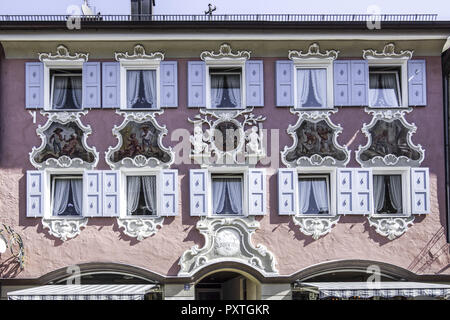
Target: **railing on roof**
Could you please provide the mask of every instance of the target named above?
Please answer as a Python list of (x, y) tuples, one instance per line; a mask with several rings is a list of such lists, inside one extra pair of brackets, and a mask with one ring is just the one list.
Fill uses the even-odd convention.
[[(205, 15), (190, 15), (184, 14), (180, 15), (107, 15), (81, 16), (82, 21), (115, 22), (149, 21), (160, 22), (363, 22), (377, 20), (384, 22), (413, 22), (436, 21), (438, 14), (382, 14), (378, 15), (362, 14), (229, 14)], [(50, 22), (67, 21), (69, 15), (0, 15), (0, 22)]]

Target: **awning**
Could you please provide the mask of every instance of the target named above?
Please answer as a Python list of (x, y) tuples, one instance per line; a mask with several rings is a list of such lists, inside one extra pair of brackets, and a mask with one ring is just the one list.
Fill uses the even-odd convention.
[(314, 282), (299, 282), (300, 288), (307, 288), (314, 291), (318, 291), (320, 298), (332, 297), (343, 298), (357, 297), (368, 298), (376, 296), (389, 298), (398, 296), (407, 297), (427, 296), (432, 297), (445, 297), (450, 296), (450, 285), (431, 283), (407, 282), (397, 282)]
[(48, 285), (21, 290), (8, 292), (8, 300), (143, 300), (146, 293), (150, 292), (157, 285), (153, 284), (145, 284), (141, 285)]

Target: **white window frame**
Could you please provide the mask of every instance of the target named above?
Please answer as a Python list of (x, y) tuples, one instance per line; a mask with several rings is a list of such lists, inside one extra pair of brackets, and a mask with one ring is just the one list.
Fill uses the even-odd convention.
[[(52, 108), (53, 106), (53, 96), (55, 80), (55, 77), (59, 77), (80, 76), (82, 80), (82, 69), (80, 73), (61, 74), (53, 74), (51, 77), (50, 96), (50, 107)], [(82, 110), (82, 107), (81, 109), (51, 109), (54, 110)]]
[[(206, 58), (205, 60), (206, 68), (205, 87), (206, 95), (206, 108), (214, 110), (240, 110), (246, 108), (246, 74), (245, 67), (247, 59), (245, 58), (232, 58), (214, 59), (210, 59)], [(219, 68), (241, 68), (240, 88), (241, 96), (241, 107), (229, 109), (225, 108), (216, 108), (212, 107), (211, 102), (211, 79), (210, 68), (216, 69)]]
[[(160, 203), (161, 199), (160, 192), (160, 181), (162, 172), (161, 169), (144, 169), (146, 170), (135, 168), (122, 168), (120, 171), (121, 178), (121, 182), (119, 192), (120, 193), (119, 197), (120, 201), (119, 206), (119, 219), (152, 219), (160, 217), (160, 210), (161, 212)], [(127, 176), (156, 176), (156, 184), (157, 188), (156, 193), (156, 215), (128, 215), (127, 210), (127, 203), (128, 199), (127, 194)]]
[[(402, 183), (402, 214), (380, 214), (376, 213), (374, 198), (373, 187), (372, 188), (372, 194), (373, 214), (370, 216), (377, 218), (383, 218), (400, 217), (402, 218), (411, 216), (411, 202), (410, 179), (410, 167), (397, 167), (391, 168), (377, 167), (373, 167), (372, 170), (372, 176), (379, 175), (401, 175)], [(372, 179), (373, 184), (374, 179)]]
[[(247, 189), (248, 179), (248, 168), (246, 167), (244, 168), (210, 168), (208, 171), (208, 179), (207, 183), (209, 184), (208, 193), (208, 217), (225, 218), (240, 218), (248, 216), (248, 193)], [(212, 178), (213, 174), (216, 177), (222, 175), (227, 174), (229, 179), (234, 174), (242, 178), (242, 214), (229, 215), (225, 215), (217, 214), (213, 213), (213, 201)]]
[[(337, 215), (337, 205), (336, 207), (337, 199), (337, 172), (336, 168), (318, 167), (319, 168), (311, 167), (302, 167), (297, 169), (297, 176), (296, 183), (294, 187), (296, 197), (296, 212), (295, 216), (299, 217), (322, 218), (329, 217), (333, 217)], [(298, 182), (302, 175), (309, 175), (309, 177), (318, 176), (322, 177), (327, 176), (329, 196), (328, 198), (329, 206), (329, 210), (328, 214), (306, 214), (300, 213), (299, 202), (299, 197)]]
[[(408, 108), (408, 70), (407, 66), (409, 58), (381, 58), (367, 57), (366, 60), (368, 61), (369, 71), (369, 80), (370, 78), (370, 67), (400, 67), (400, 78), (398, 82), (400, 91), (400, 103), (399, 107), (391, 107), (369, 106), (369, 108), (378, 109), (383, 109), (391, 108), (395, 109), (404, 108)], [(369, 89), (370, 91), (370, 84)]]
[[(133, 111), (152, 110), (161, 110), (160, 91), (160, 66), (162, 59), (160, 58), (154, 58), (152, 59), (120, 60), (120, 109), (123, 110)], [(156, 89), (156, 108), (127, 108), (127, 70), (151, 70), (155, 71), (156, 75), (156, 81), (155, 85)]]
[[(44, 214), (43, 218), (47, 220), (48, 219), (56, 219), (54, 220), (68, 219), (72, 220), (77, 219), (85, 219), (83, 211), (80, 216), (53, 216), (53, 194), (54, 188), (52, 182), (52, 176), (61, 176), (76, 175), (80, 175), (83, 182), (85, 169), (52, 169), (48, 168), (44, 170), (45, 187), (44, 194)], [(82, 191), (83, 203), (84, 199), (85, 190)], [(84, 202), (83, 204), (82, 212), (84, 209)]]
[(84, 60), (85, 59), (69, 60), (61, 59), (63, 60), (43, 60), (44, 66), (44, 111), (79, 111), (83, 109), (52, 109), (53, 91), (53, 78), (51, 75), (51, 71), (55, 69), (77, 70), (81, 70), (81, 77), (83, 77), (82, 73)]
[[(333, 97), (334, 93), (333, 82), (333, 60), (331, 59), (310, 58), (305, 61), (305, 59), (292, 58), (293, 62), (294, 74), (294, 91), (294, 109), (303, 110), (326, 110), (334, 108), (334, 102)], [(303, 107), (298, 105), (298, 87), (297, 70), (301, 69), (326, 69), (326, 77), (327, 99), (325, 107), (320, 108), (316, 107)]]

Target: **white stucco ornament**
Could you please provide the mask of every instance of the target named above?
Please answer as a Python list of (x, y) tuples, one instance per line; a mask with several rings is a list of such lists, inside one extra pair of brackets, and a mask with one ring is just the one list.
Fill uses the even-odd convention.
[(153, 218), (131, 218), (117, 219), (119, 227), (124, 229), (124, 233), (129, 236), (135, 238), (139, 241), (141, 241), (148, 237), (153, 236), (158, 230), (158, 228), (161, 228), (165, 217), (157, 217)]
[(185, 251), (180, 260), (179, 264), (181, 268), (177, 276), (191, 276), (201, 269), (209, 265), (219, 262), (237, 262), (246, 264), (256, 269), (264, 275), (269, 276), (277, 275), (278, 271), (275, 266), (276, 262), (274, 255), (264, 246), (260, 244), (254, 246), (251, 241), (251, 236), (259, 227), (259, 223), (253, 217), (239, 218), (209, 218), (205, 217), (198, 221), (196, 226), (205, 239), (205, 245), (200, 249), (197, 244), (189, 250)]
[(81, 233), (81, 228), (86, 227), (88, 220), (87, 218), (72, 218), (66, 217), (68, 218), (57, 218), (59, 219), (53, 218), (47, 219), (43, 218), (42, 222), (44, 229), (49, 229), (49, 234), (64, 241), (75, 237)]
[(385, 217), (387, 218), (379, 217), (369, 217), (369, 225), (375, 227), (375, 231), (381, 235), (388, 238), (389, 240), (393, 240), (399, 237), (404, 234), (413, 223), (415, 216), (411, 216), (407, 217)]
[(315, 240), (319, 239), (320, 237), (325, 235), (331, 232), (332, 227), (338, 223), (340, 216), (328, 217), (310, 217), (294, 216), (293, 221), (295, 225), (299, 226), (300, 231), (304, 234), (310, 236)]

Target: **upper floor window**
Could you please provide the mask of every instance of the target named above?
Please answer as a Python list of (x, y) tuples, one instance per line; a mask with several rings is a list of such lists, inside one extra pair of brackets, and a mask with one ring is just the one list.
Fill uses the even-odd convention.
[(242, 175), (212, 175), (212, 180), (213, 214), (222, 215), (242, 215), (243, 211), (243, 201), (242, 203), (243, 195), (243, 179)]
[(375, 213), (380, 214), (402, 214), (403, 209), (402, 198), (402, 176), (395, 174), (393, 175), (373, 175), (373, 186)]
[(402, 106), (401, 75), (401, 67), (392, 66), (394, 67), (369, 67), (369, 106), (374, 107), (398, 107)]
[(50, 105), (52, 110), (73, 109), (82, 109), (82, 74), (81, 69), (55, 69), (50, 71), (51, 77), (51, 101)]
[(154, 0), (131, 0), (131, 14), (134, 15), (148, 15), (152, 14), (152, 7), (155, 5)]
[(232, 109), (241, 107), (241, 82), (242, 68), (236, 68), (209, 68), (210, 75), (211, 91), (211, 108), (225, 108)]
[(126, 70), (127, 82), (127, 109), (153, 109), (157, 107), (156, 72), (156, 70)]
[(327, 68), (297, 68), (296, 70), (297, 76), (297, 107), (302, 108), (327, 108)]
[(54, 217), (69, 216), (82, 216), (83, 208), (83, 184), (82, 175), (52, 175), (51, 179), (52, 189), (52, 197), (51, 201), (52, 205), (52, 214)]
[(329, 179), (329, 175), (299, 175), (298, 185), (299, 195), (299, 209), (301, 214), (327, 214), (330, 212), (329, 197), (330, 189)]
[(147, 176), (127, 176), (126, 180), (127, 186), (127, 215), (132, 216), (144, 216), (142, 215), (151, 216), (157, 214), (157, 194), (156, 175), (149, 175)]

